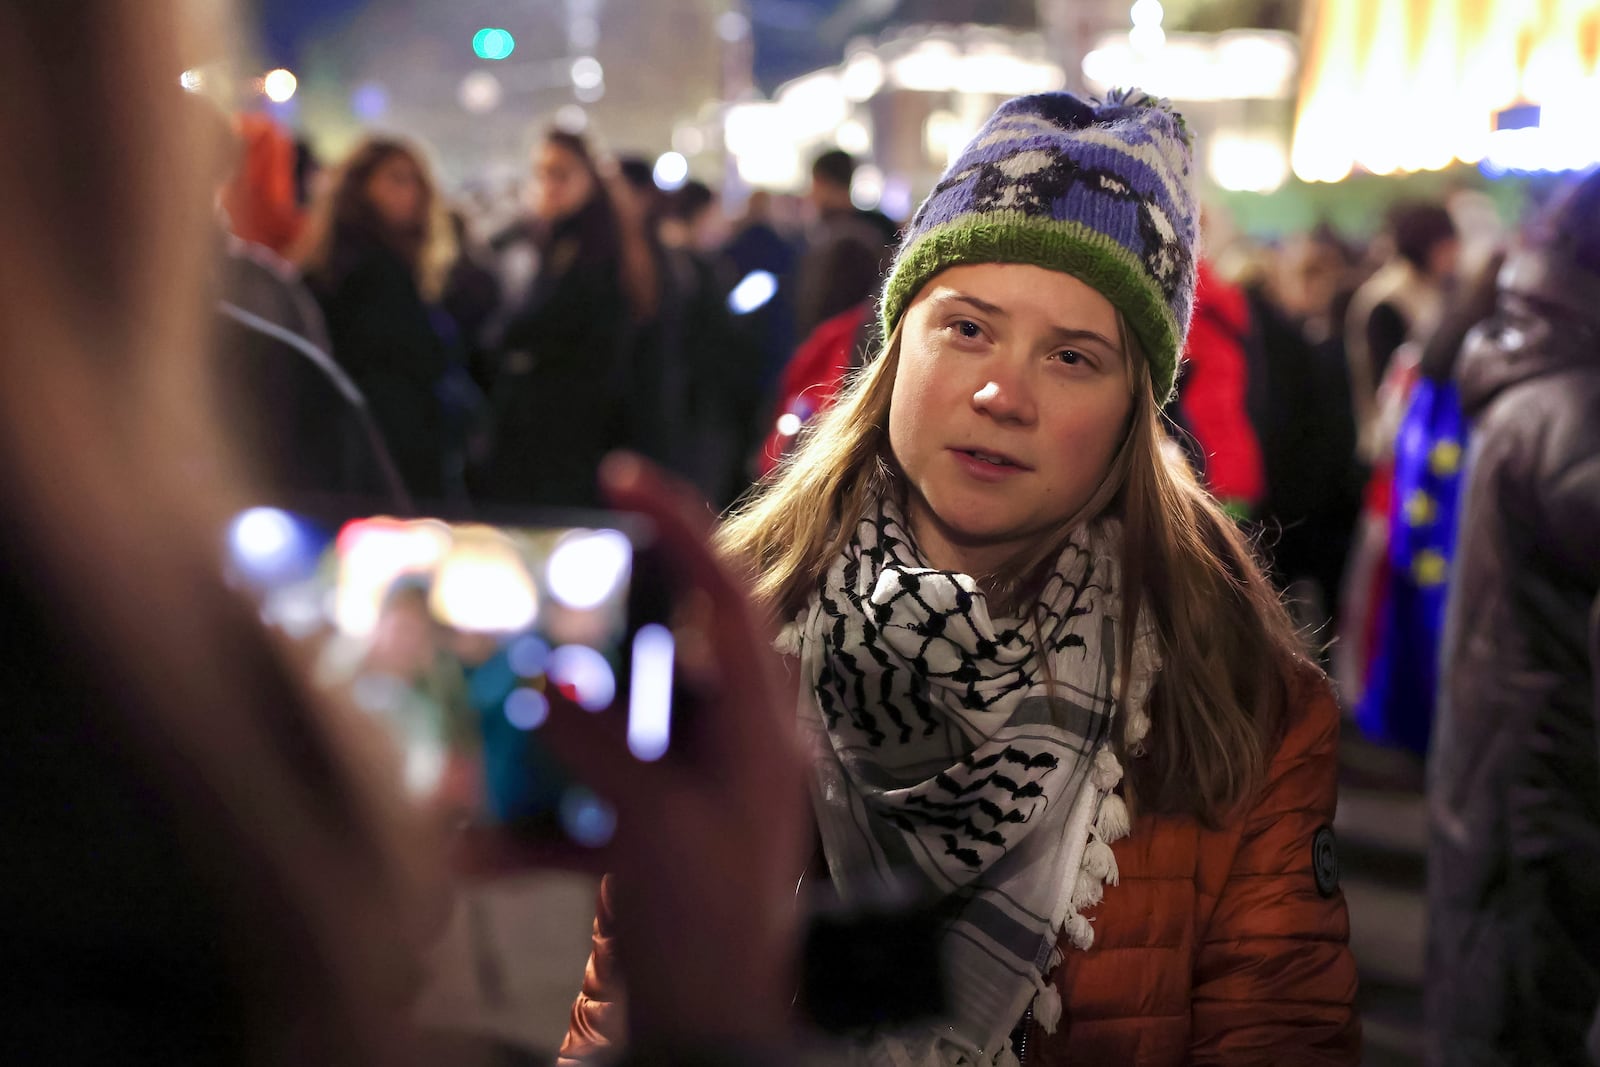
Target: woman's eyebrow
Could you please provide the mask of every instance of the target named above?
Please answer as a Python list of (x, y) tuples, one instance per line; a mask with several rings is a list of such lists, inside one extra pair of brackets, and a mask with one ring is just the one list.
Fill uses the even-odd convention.
[(941, 304), (964, 303), (983, 313), (1000, 318), (1008, 317), (1008, 313), (1003, 308), (971, 295), (952, 290), (948, 290), (941, 293), (935, 298), (935, 302)]
[[(965, 304), (981, 312), (997, 318), (1009, 318), (1009, 313), (1004, 309), (975, 296), (954, 290), (945, 290), (933, 298), (934, 303), (941, 306), (957, 303)], [(1051, 335), (1067, 341), (1090, 341), (1097, 342), (1115, 351), (1121, 347), (1110, 338), (1095, 330), (1056, 325), (1051, 327)]]
[(1070, 328), (1058, 325), (1051, 328), (1052, 335), (1065, 341), (1094, 341), (1114, 350), (1120, 347), (1116, 342), (1097, 331), (1080, 328)]

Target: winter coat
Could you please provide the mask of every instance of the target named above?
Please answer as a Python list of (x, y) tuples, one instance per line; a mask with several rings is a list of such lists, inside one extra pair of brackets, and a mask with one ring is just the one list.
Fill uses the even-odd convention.
[[(796, 443), (799, 428), (832, 406), (846, 375), (866, 362), (873, 307), (864, 302), (825, 321), (804, 340), (784, 369), (777, 394), (778, 398), (771, 429), (757, 458), (758, 473), (763, 477), (771, 473)], [(783, 418), (792, 415), (799, 425), (790, 427)]]
[(493, 445), (479, 493), (488, 501), (518, 505), (597, 506), (596, 470), (602, 457), (630, 437), (626, 427), (631, 362), (636, 353), (633, 313), (625, 296), (615, 253), (581, 248), (576, 228), (558, 231), (542, 250), (540, 273), (528, 301), (507, 323), (500, 346), (500, 360), (491, 397)]
[(1424, 342), (1432, 333), (1444, 311), (1444, 287), (1428, 278), (1406, 260), (1397, 258), (1376, 272), (1354, 294), (1347, 312), (1345, 336), (1350, 375), (1351, 397), (1358, 426), (1358, 447), (1364, 461), (1373, 462), (1383, 447), (1382, 429), (1378, 422), (1379, 407), (1378, 388), (1388, 373), (1389, 363), (1396, 349), (1407, 340)]
[[(1065, 1008), (1054, 1035), (1030, 1026), (1022, 1061), (1029, 1066), (1104, 1064), (1355, 1065), (1360, 1059), (1360, 1030), (1353, 1006), (1357, 983), (1331, 828), (1335, 810), (1339, 713), (1326, 680), (1308, 673), (1300, 685), (1265, 782), (1242, 815), (1213, 830), (1189, 816), (1144, 814), (1134, 819), (1131, 835), (1111, 845), (1121, 877), (1089, 915), (1096, 941), (1086, 952), (1063, 943), (1064, 963), (1052, 978)], [(621, 1038), (624, 1027), (607, 889), (602, 888), (592, 954), (562, 1050), (564, 1060), (587, 1059)]]
[(1249, 305), (1243, 292), (1218, 278), (1208, 263), (1200, 261), (1195, 312), (1187, 344), (1177, 402), (1179, 421), (1193, 436), (1199, 450), (1198, 463), (1210, 492), (1226, 503), (1247, 511), (1261, 504), (1266, 486), (1260, 445), (1247, 413), (1248, 368), (1245, 350), (1252, 330)]
[(449, 366), (446, 351), (434, 328), (411, 267), (398, 255), (376, 241), (352, 239), (339, 248), (327, 272), (307, 278), (322, 309), (336, 361), (361, 390), (408, 490), (420, 505), (443, 497), (447, 443), (444, 412), (437, 390)]
[(229, 237), (223, 264), (212, 365), (218, 412), (261, 500), (292, 506), (316, 495), (366, 501), (378, 509), (409, 512), (410, 500), (359, 389), (332, 359), (318, 307), (287, 264), (262, 247)]
[(1587, 644), (1589, 613), (1600, 587), (1600, 277), (1535, 251), (1513, 254), (1501, 274), (1499, 309), (1467, 341), (1458, 376), (1463, 409), (1472, 423), (1458, 547), (1447, 615), (1438, 719), (1429, 770), (1429, 917), (1427, 1006), (1430, 1062), (1441, 1064), (1581, 1063), (1584, 1036), (1600, 998), (1600, 754), (1597, 750), (1593, 679)]
[(877, 212), (845, 211), (824, 215), (811, 234), (796, 271), (795, 323), (798, 336), (806, 337), (823, 322), (876, 295), (891, 261), (896, 241), (893, 224)]

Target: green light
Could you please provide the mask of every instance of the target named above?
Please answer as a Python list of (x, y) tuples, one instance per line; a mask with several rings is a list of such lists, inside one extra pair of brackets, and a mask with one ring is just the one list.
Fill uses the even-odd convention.
[(512, 34), (504, 29), (487, 27), (477, 31), (473, 38), (473, 50), (478, 57), (488, 60), (503, 60), (510, 56), (514, 50), (516, 42)]

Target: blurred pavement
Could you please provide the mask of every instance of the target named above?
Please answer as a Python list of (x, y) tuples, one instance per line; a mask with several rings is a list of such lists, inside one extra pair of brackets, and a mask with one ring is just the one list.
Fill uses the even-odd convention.
[(1426, 826), (1420, 761), (1408, 754), (1378, 748), (1363, 741), (1348, 721), (1341, 744), (1340, 802), (1335, 824), (1341, 865), (1341, 880), (1351, 916), (1351, 942), (1360, 974), (1359, 1006), (1363, 1017), (1366, 1051), (1362, 1067), (1408, 1067), (1421, 1063), (1423, 1029), (1421, 991), (1424, 959)]

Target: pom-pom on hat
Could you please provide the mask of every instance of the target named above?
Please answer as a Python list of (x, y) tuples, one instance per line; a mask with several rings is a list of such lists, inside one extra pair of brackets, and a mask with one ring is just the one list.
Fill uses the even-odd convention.
[(1096, 102), (1060, 92), (1014, 98), (1000, 107), (951, 166), (909, 224), (880, 301), (884, 337), (890, 336), (911, 299), (938, 273), (956, 265), (994, 262), (1030, 264), (1075, 275), (1101, 293), (1121, 312), (1148, 357), (1155, 396), (1163, 402), (1172, 392), (1190, 321), (1196, 287), (1195, 249), (1199, 220), (1191, 184), (1191, 142), (1184, 120), (1165, 101), (1128, 89)]

